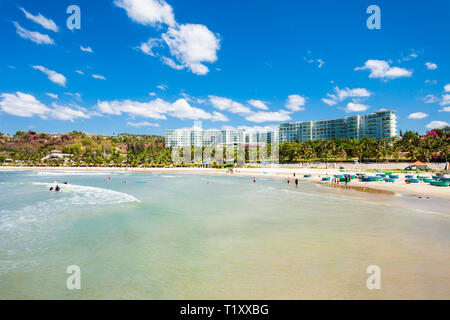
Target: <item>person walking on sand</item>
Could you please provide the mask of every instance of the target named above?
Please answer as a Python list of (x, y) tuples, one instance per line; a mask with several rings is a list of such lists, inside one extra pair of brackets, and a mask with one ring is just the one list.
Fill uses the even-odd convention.
[(296, 177), (295, 182), (296, 187), (298, 187), (298, 179)]

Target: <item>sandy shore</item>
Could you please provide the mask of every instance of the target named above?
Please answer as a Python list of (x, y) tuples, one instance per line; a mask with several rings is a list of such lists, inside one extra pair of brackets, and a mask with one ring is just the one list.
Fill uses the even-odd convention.
[[(334, 169), (322, 169), (300, 168), (293, 169), (289, 168), (240, 168), (234, 169), (234, 174), (227, 173), (227, 169), (197, 168), (119, 168), (97, 167), (0, 167), (0, 171), (33, 170), (88, 171), (121, 172), (177, 173), (190, 174), (201, 174), (222, 175), (273, 178), (286, 180), (290, 178), (292, 182), (296, 178), (303, 182), (317, 183), (331, 185), (331, 182), (321, 182), (322, 178), (327, 176), (332, 178), (336, 174), (343, 174), (340, 170)], [(450, 187), (438, 187), (422, 182), (415, 184), (407, 184), (405, 181), (405, 174), (400, 173), (396, 173), (399, 177), (394, 183), (380, 182), (363, 182), (355, 179), (349, 184), (352, 190), (360, 191), (377, 190), (384, 191), (387, 193), (409, 195), (419, 197), (428, 197), (445, 199), (450, 200)], [(345, 172), (353, 174), (359, 171), (353, 170)], [(422, 175), (432, 177), (431, 173), (423, 173)], [(304, 175), (312, 175), (305, 179)], [(375, 175), (375, 173), (366, 173), (369, 175)], [(346, 183), (339, 183), (344, 187)]]

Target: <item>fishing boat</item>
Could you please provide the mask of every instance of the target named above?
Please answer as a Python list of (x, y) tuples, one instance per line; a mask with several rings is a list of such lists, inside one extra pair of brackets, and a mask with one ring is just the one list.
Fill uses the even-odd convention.
[(450, 186), (450, 182), (442, 181), (434, 181), (436, 182), (432, 182), (429, 184), (436, 186), (442, 187), (446, 187)]

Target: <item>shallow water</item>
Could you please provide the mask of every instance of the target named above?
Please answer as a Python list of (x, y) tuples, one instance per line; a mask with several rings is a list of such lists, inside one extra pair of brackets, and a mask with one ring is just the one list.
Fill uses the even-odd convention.
[[(20, 171), (16, 172), (0, 172), (0, 299), (89, 299), (242, 299), (365, 298), (369, 299), (392, 298), (417, 298), (450, 299), (450, 202), (444, 201), (420, 200), (381, 194), (374, 195), (306, 183), (296, 188), (278, 180), (260, 179), (254, 185), (251, 178), (237, 177), (176, 174)], [(77, 264), (81, 269), (81, 290), (66, 290), (66, 267)], [(377, 264), (381, 269), (381, 290), (367, 290), (366, 267)], [(62, 188), (60, 193), (50, 193), (48, 189), (56, 179)]]

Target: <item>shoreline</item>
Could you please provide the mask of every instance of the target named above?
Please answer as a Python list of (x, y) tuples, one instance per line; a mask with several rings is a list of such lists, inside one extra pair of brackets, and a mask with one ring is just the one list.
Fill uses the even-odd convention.
[[(230, 176), (252, 177), (259, 178), (269, 178), (281, 180), (286, 180), (289, 178), (293, 184), (296, 177), (301, 182), (308, 182), (336, 188), (354, 190), (360, 192), (382, 193), (393, 196), (398, 195), (407, 195), (415, 197), (429, 197), (450, 200), (450, 187), (441, 187), (433, 186), (427, 183), (407, 184), (404, 182), (405, 174), (401, 173), (395, 174), (400, 177), (395, 183), (379, 182), (363, 182), (355, 179), (347, 186), (343, 183), (336, 185), (329, 182), (320, 181), (322, 177), (332, 177), (336, 174), (342, 174), (339, 169), (321, 169), (299, 168), (294, 169), (288, 168), (234, 168), (234, 174), (227, 173), (227, 169), (201, 168), (133, 168), (111, 167), (0, 167), (0, 172), (30, 170), (39, 171), (83, 171), (110, 172), (169, 173), (192, 174), (206, 174)], [(304, 175), (311, 175), (311, 178), (305, 178)], [(294, 179), (293, 173), (297, 174)]]

